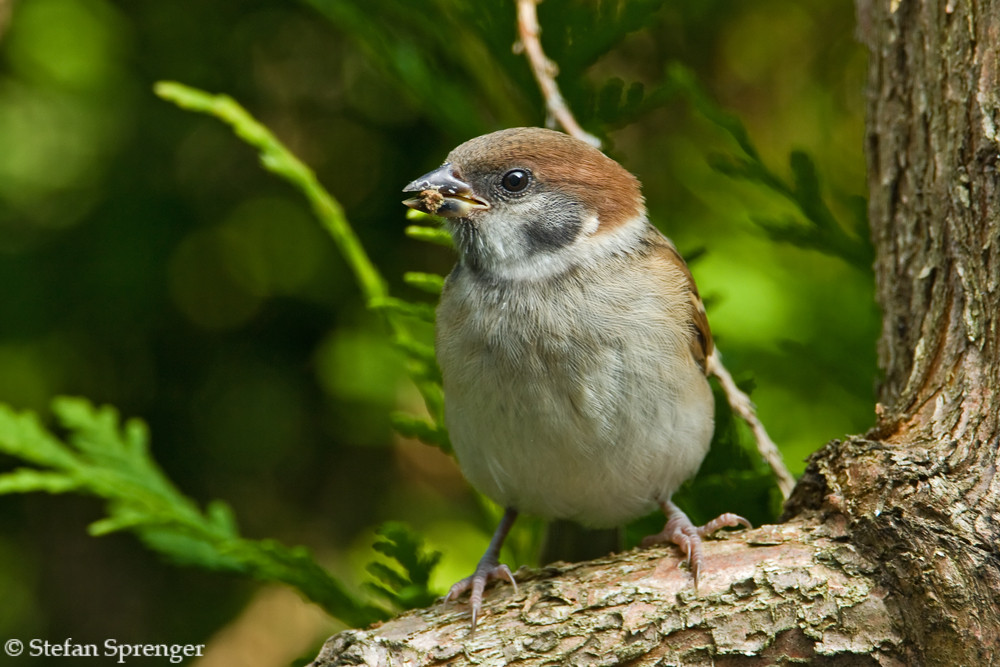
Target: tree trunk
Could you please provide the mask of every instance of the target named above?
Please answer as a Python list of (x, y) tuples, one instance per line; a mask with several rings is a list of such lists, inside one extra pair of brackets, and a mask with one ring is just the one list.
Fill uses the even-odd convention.
[(997, 163), (1000, 158), (1000, 0), (857, 0), (860, 34), (870, 51), (867, 153), (878, 300), (885, 316), (878, 354), (884, 374), (875, 427), (864, 436), (829, 443), (815, 455), (787, 505), (785, 523), (736, 534), (706, 545), (706, 571), (695, 594), (687, 571), (677, 568), (676, 550), (656, 549), (520, 574), (519, 592), (503, 586), (491, 589), (477, 634), (470, 636), (466, 607), (450, 603), (411, 612), (373, 629), (344, 632), (330, 639), (313, 665), (374, 664), (413, 665), (505, 664), (760, 665), (805, 663), (823, 665), (987, 665), (1000, 663), (1000, 479), (996, 474), (1000, 429), (1000, 288), (1000, 230)]

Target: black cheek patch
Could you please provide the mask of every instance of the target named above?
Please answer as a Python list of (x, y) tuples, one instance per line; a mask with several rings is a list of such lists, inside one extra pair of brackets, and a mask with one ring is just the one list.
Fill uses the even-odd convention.
[(551, 252), (565, 247), (573, 243), (579, 236), (583, 227), (583, 207), (578, 204), (566, 202), (559, 206), (552, 206), (546, 207), (546, 214), (530, 221), (524, 228), (528, 248), (532, 253), (543, 252)]

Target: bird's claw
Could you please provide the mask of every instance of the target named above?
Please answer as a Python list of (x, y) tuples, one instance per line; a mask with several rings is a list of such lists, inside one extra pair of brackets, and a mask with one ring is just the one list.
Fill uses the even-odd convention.
[(445, 597), (444, 601), (455, 601), (465, 592), (470, 591), (469, 603), (472, 620), (472, 629), (474, 632), (482, 607), (483, 593), (487, 584), (492, 580), (505, 579), (512, 584), (515, 594), (517, 593), (517, 583), (509, 567), (505, 564), (480, 561), (474, 573), (454, 584)]
[(699, 573), (703, 566), (702, 538), (710, 535), (722, 528), (742, 526), (749, 529), (753, 526), (744, 517), (731, 513), (723, 514), (701, 526), (695, 526), (681, 509), (669, 501), (660, 504), (669, 519), (660, 533), (646, 537), (642, 542), (643, 547), (672, 542), (680, 548), (692, 573), (697, 590)]

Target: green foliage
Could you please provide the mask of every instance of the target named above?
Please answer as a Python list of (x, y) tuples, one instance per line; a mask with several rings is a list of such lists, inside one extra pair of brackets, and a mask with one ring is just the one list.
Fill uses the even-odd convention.
[(375, 297), (369, 301), (369, 307), (382, 312), (388, 317), (399, 318), (412, 318), (416, 320), (433, 324), (435, 317), (434, 307), (424, 303), (415, 303), (392, 297)]
[(779, 219), (751, 216), (752, 221), (764, 230), (771, 239), (838, 257), (860, 270), (869, 271), (873, 260), (866, 210), (863, 205), (859, 206), (856, 197), (847, 208), (854, 219), (849, 231), (835, 217), (822, 196), (821, 185), (814, 161), (803, 151), (792, 151), (788, 159), (793, 182), (788, 183), (765, 164), (739, 117), (722, 109), (702, 88), (691, 71), (675, 63), (667, 71), (668, 91), (671, 87), (687, 98), (699, 113), (730, 135), (744, 155), (713, 154), (709, 156), (710, 165), (717, 171), (732, 178), (749, 181), (785, 199), (798, 209), (802, 220), (792, 217)]
[[(427, 119), (449, 134), (468, 138), (499, 126), (540, 124), (537, 118), (544, 108), (525, 59), (510, 49), (518, 38), (513, 2), (462, 2), (458, 0), (431, 0), (417, 10), (406, 0), (308, 0), (319, 12), (359, 43), (380, 70), (392, 78), (409, 101), (423, 110)], [(601, 0), (583, 3), (572, 0), (547, 0), (538, 7), (544, 49), (549, 57), (559, 65), (562, 94), (583, 123), (623, 124), (643, 111), (643, 84), (635, 82), (627, 86), (617, 77), (596, 86), (585, 75), (585, 71), (631, 33), (650, 25), (664, 0)], [(484, 114), (494, 122), (484, 123)]]
[(558, 63), (567, 83), (573, 80), (585, 80), (583, 73), (629, 34), (646, 27), (663, 4), (663, 0), (600, 0), (596, 2), (582, 3), (571, 0), (547, 0), (538, 7), (539, 22), (544, 28), (544, 45), (548, 57)]
[(420, 240), (450, 248), (454, 247), (452, 238), (448, 232), (440, 228), (435, 228), (415, 225), (407, 226), (405, 231), (406, 235), (417, 240)]
[(381, 538), (373, 544), (373, 549), (395, 561), (396, 568), (381, 561), (372, 561), (365, 567), (378, 582), (366, 584), (369, 589), (392, 604), (396, 608), (402, 610), (425, 607), (433, 603), (438, 596), (429, 589), (429, 582), (433, 570), (441, 558), (441, 552), (427, 552), (424, 548), (422, 538), (403, 523), (389, 522), (380, 527), (375, 533)]
[(434, 445), (449, 454), (453, 452), (447, 431), (441, 423), (401, 412), (394, 412), (391, 416), (392, 425), (402, 436), (418, 439), (426, 444)]
[(342, 207), (317, 180), (314, 172), (286, 148), (269, 129), (252, 117), (246, 110), (227, 95), (213, 95), (173, 82), (159, 82), (155, 87), (156, 94), (182, 108), (212, 115), (229, 125), (242, 140), (259, 151), (261, 164), (264, 168), (287, 181), (303, 194), (347, 261), (355, 276), (364, 295), (369, 299), (387, 296), (384, 280), (368, 256), (347, 220)]
[(604, 83), (597, 95), (596, 114), (598, 119), (606, 125), (626, 125), (641, 114), (650, 110), (650, 104), (643, 104), (646, 99), (645, 86), (640, 82), (634, 82), (625, 89), (625, 81), (617, 77), (613, 77)]
[[(271, 132), (231, 98), (224, 95), (214, 95), (173, 82), (159, 82), (154, 89), (158, 95), (182, 108), (212, 115), (230, 126), (239, 137), (260, 152), (261, 165), (286, 180), (306, 197), (320, 221), (338, 247), (357, 280), (360, 289), (370, 308), (382, 314), (392, 334), (394, 344), (408, 356), (407, 368), (427, 407), (431, 420), (393, 420), (409, 433), (423, 435), (422, 440), (450, 452), (450, 446), (443, 432), (443, 404), (439, 372), (427, 346), (421, 343), (416, 329), (408, 325), (408, 320), (426, 323), (434, 323), (434, 308), (428, 304), (408, 302), (389, 295), (387, 284), (364, 249), (336, 199), (320, 184), (311, 170), (279, 141)], [(411, 234), (423, 240), (440, 243), (440, 235), (424, 228)], [(419, 280), (424, 287), (436, 279), (424, 273)]]
[(561, 91), (580, 121), (598, 132), (633, 121), (651, 107), (644, 104), (645, 88), (641, 81), (628, 84), (619, 77), (612, 77), (603, 82), (593, 82), (586, 74), (587, 70), (630, 34), (648, 26), (663, 5), (663, 0), (600, 0), (595, 3), (582, 3), (571, 0), (547, 0), (538, 7), (539, 23), (543, 26), (542, 41), (547, 55), (559, 65)]
[[(395, 83), (405, 100), (426, 112), (427, 119), (449, 134), (468, 137), (483, 133), (488, 127), (484, 120), (483, 107), (506, 124), (517, 124), (516, 119), (524, 114), (523, 100), (511, 90), (533, 91), (524, 63), (509, 48), (515, 37), (514, 7), (508, 2), (463, 2), (456, 0), (430, 0), (418, 6), (404, 0), (307, 0), (326, 18), (357, 42), (377, 68)], [(522, 74), (520, 84), (514, 88), (506, 85), (508, 74), (518, 61)]]
[(54, 400), (52, 410), (66, 435), (64, 442), (41, 424), (37, 416), (29, 411), (18, 413), (0, 404), (0, 451), (35, 465), (0, 475), (0, 493), (73, 492), (96, 496), (105, 501), (107, 516), (90, 524), (89, 533), (95, 536), (129, 530), (148, 546), (174, 562), (251, 576), (261, 581), (287, 583), (335, 617), (351, 625), (364, 625), (384, 617), (384, 612), (353, 597), (344, 586), (316, 564), (306, 548), (288, 548), (272, 540), (254, 541), (241, 537), (229, 507), (220, 501), (212, 501), (203, 512), (194, 501), (182, 494), (162, 472), (150, 454), (148, 431), (144, 423), (132, 418), (123, 424), (113, 407), (96, 408), (83, 399), (61, 398)]
[(403, 277), (406, 283), (418, 289), (434, 295), (440, 295), (444, 286), (444, 278), (437, 274), (433, 274), (418, 272), (406, 272)]

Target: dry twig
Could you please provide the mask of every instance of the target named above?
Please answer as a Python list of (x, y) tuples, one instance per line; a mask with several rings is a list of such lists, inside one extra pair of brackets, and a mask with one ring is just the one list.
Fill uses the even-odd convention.
[(542, 48), (539, 36), (540, 32), (537, 16), (536, 5), (541, 0), (517, 0), (518, 29), (520, 40), (515, 46), (515, 50), (523, 50), (527, 57), (532, 70), (544, 98), (549, 115), (570, 135), (599, 148), (601, 144), (599, 139), (583, 130), (567, 106), (555, 80), (558, 70), (557, 65), (546, 56)]
[(709, 358), (708, 369), (719, 381), (733, 411), (748, 424), (756, 441), (758, 452), (770, 467), (776, 478), (777, 483), (784, 499), (788, 499), (795, 484), (795, 480), (786, 466), (779, 450), (756, 415), (755, 407), (747, 394), (737, 386), (731, 375), (722, 363), (720, 355), (716, 347)]

